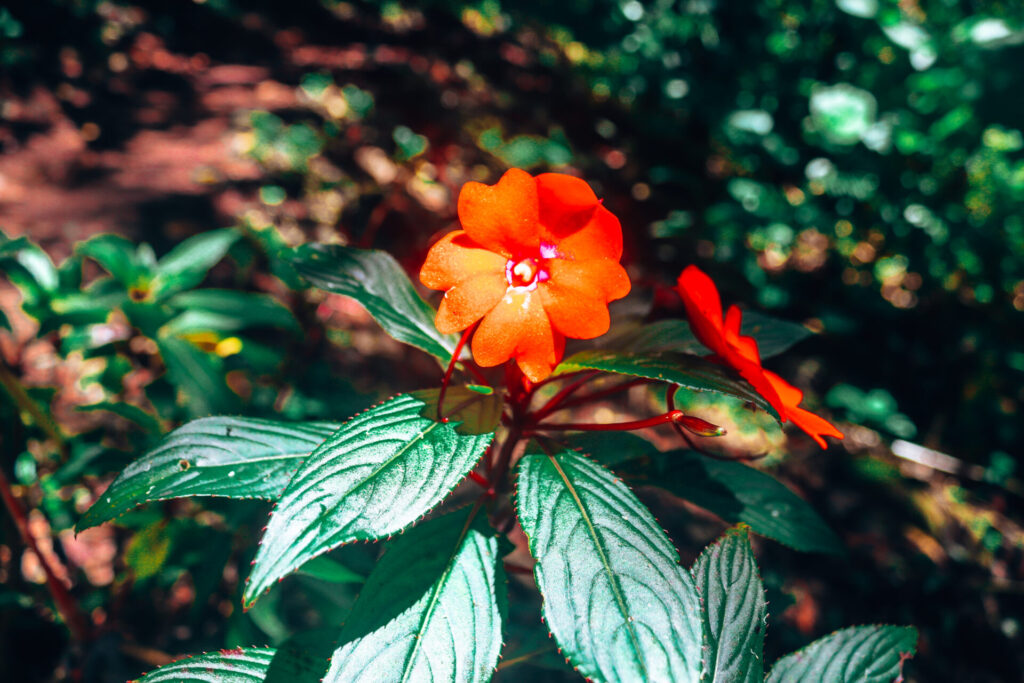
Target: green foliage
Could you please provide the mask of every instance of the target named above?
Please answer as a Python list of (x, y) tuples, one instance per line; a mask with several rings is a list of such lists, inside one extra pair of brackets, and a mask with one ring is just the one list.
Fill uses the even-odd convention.
[(704, 550), (692, 569), (696, 585), (701, 597), (701, 614), (704, 627), (705, 641), (703, 679), (711, 682), (760, 683), (764, 680), (763, 643), (767, 624), (767, 605), (756, 563), (745, 528), (741, 527), (729, 532), (717, 542)]
[[(611, 335), (609, 339), (600, 341), (601, 346), (618, 350), (626, 350), (636, 353), (656, 353), (669, 351), (678, 353), (701, 354), (706, 351), (693, 333), (688, 323), (682, 320), (666, 319), (640, 326), (633, 330)], [(757, 341), (760, 358), (765, 359), (778, 355), (813, 334), (806, 327), (751, 311), (744, 311), (740, 333), (752, 337)]]
[(275, 652), (273, 648), (254, 648), (239, 648), (193, 656), (165, 665), (146, 674), (136, 683), (258, 683), (263, 680)]
[(700, 675), (701, 631), (698, 596), (688, 573), (680, 565), (677, 551), (651, 515), (635, 496), (609, 472), (572, 450), (550, 455), (534, 447), (522, 459), (517, 484), (517, 511), (536, 563), (535, 576), (544, 599), (544, 618), (563, 652), (579, 672), (591, 680), (698, 680)]
[(767, 679), (768, 683), (794, 683), (807, 680), (835, 681), (841, 683), (865, 682), (870, 683), (888, 683), (899, 677), (904, 659), (914, 654), (918, 637), (917, 631), (912, 627), (874, 625), (847, 628), (820, 639), (803, 649), (780, 659), (772, 668)]
[(506, 610), (504, 574), (499, 563), (498, 541), (491, 530), (476, 516), (477, 508), (467, 509), (422, 523), (390, 544), (370, 576), (343, 629), (324, 681), (343, 683), (354, 681), (444, 680), (482, 682), (490, 680), (501, 650), (503, 614)]
[(142, 503), (188, 496), (213, 496), (275, 500), (280, 496), (294, 472), (310, 453), (339, 427), (333, 423), (290, 423), (250, 418), (210, 417), (190, 422), (169, 434), (155, 447), (123, 470), (96, 504), (91, 507), (78, 523), (79, 531), (113, 519)]
[(564, 360), (558, 367), (557, 373), (568, 373), (586, 369), (629, 375), (674, 383), (694, 391), (712, 391), (734, 397), (758, 406), (778, 419), (778, 414), (772, 406), (734, 371), (721, 365), (691, 354), (682, 354), (669, 352), (646, 354), (593, 350), (579, 352)]
[[(655, 456), (651, 467), (645, 469), (644, 474), (659, 486), (714, 513), (730, 523), (744, 522), (758, 533), (805, 552), (843, 553), (843, 544), (821, 519), (810, 505), (773, 477), (743, 463), (717, 460), (686, 451), (676, 451)], [(623, 470), (638, 471), (624, 465)]]
[(842, 543), (809, 504), (769, 474), (740, 462), (718, 460), (702, 456), (692, 451), (661, 452), (649, 441), (632, 435), (631, 434), (577, 434), (570, 439), (570, 445), (588, 453), (639, 483), (656, 485), (715, 514), (730, 523), (744, 523), (758, 533), (805, 552), (842, 553)]
[[(444, 423), (420, 415), (431, 402), (412, 395), (402, 395), (371, 409), (350, 420), (313, 451), (294, 474), (279, 501), (264, 534), (245, 592), (245, 604), (251, 604), (276, 581), (316, 556), (342, 544), (356, 541), (381, 539), (403, 530), (439, 503), (466, 476), (490, 442), (493, 433), (460, 435), (455, 421)], [(488, 397), (470, 392), (480, 404)]]
[(434, 326), (434, 310), (419, 295), (398, 263), (387, 252), (355, 249), (333, 245), (307, 245), (296, 250), (291, 261), (296, 270), (313, 285), (329, 291), (351, 297), (363, 305), (389, 335), (398, 340), (421, 349), (443, 361), (450, 356), (457, 340), (455, 335), (441, 335)]

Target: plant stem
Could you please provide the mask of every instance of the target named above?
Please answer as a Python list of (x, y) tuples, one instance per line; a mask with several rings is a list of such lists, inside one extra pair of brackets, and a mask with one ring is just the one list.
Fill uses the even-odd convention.
[(538, 422), (552, 412), (558, 409), (565, 399), (571, 395), (585, 384), (600, 374), (595, 371), (585, 374), (580, 378), (564, 387), (540, 408), (532, 414), (531, 418), (533, 422)]
[[(68, 451), (67, 442), (59, 427), (39, 406), (36, 402), (27, 392), (22, 384), (8, 366), (5, 360), (0, 355), (0, 384), (15, 403), (19, 413), (27, 413), (31, 416), (32, 420), (49, 438), (55, 442), (60, 453), (62, 460), (66, 459)], [(23, 417), (22, 422), (29, 426)]]
[(0, 494), (7, 509), (13, 519), (24, 544), (35, 553), (45, 574), (47, 587), (56, 605), (59, 614), (71, 632), (74, 639), (83, 642), (90, 640), (90, 630), (87, 620), (68, 590), (56, 575), (47, 558), (40, 550), (29, 528), (27, 516), (20, 502), (16, 497), (4, 472), (0, 468)]
[(618, 423), (574, 423), (540, 424), (535, 425), (532, 429), (541, 430), (580, 431), (629, 431), (653, 427), (665, 424), (673, 424), (687, 416), (680, 410), (674, 410), (657, 416), (641, 420)]
[(437, 418), (439, 422), (446, 422), (449, 420), (443, 414), (443, 402), (457, 361), (465, 344), (475, 327), (474, 324), (465, 330), (461, 336), (452, 354), (451, 358), (444, 374), (438, 398), (437, 413)]
[(622, 383), (618, 385), (583, 396), (578, 397), (564, 402), (549, 413), (603, 399), (625, 391), (633, 387), (649, 383), (653, 381), (646, 378), (638, 378)]

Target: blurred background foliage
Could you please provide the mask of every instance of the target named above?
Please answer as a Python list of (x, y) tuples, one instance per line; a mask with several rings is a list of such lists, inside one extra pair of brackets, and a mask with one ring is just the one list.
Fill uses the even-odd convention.
[[(818, 334), (772, 365), (808, 392), (808, 404), (843, 421), (848, 438), (828, 455), (810, 451), (803, 440), (734, 429), (737, 448), (771, 450), (770, 468), (813, 502), (852, 548), (846, 561), (801, 555), (767, 542), (759, 549), (775, 616), (767, 641), (769, 658), (842, 624), (885, 621), (917, 624), (924, 636), (911, 680), (1012, 681), (1021, 676), (1024, 554), (1021, 495), (1024, 383), (1024, 100), (1017, 85), (1024, 56), (1024, 6), (1015, 2), (944, 0), (657, 1), (294, 2), (43, 0), (0, 7), (0, 268), (11, 286), (0, 301), (5, 384), (1, 464), (32, 511), (30, 518), (102, 637), (84, 653), (71, 648), (47, 614), (38, 572), (5, 520), (0, 530), (0, 678), (43, 681), (84, 667), (89, 680), (125, 679), (174, 654), (286, 639), (297, 628), (317, 625), (317, 601), (342, 615), (360, 581), (321, 574), (286, 583), (244, 616), (237, 597), (266, 508), (181, 501), (149, 506), (75, 540), (69, 529), (117, 469), (186, 418), (221, 412), (337, 420), (390, 393), (434, 384), (437, 365), (383, 337), (359, 307), (337, 296), (309, 292), (278, 254), (309, 239), (387, 249), (414, 272), (431, 242), (454, 225), (457, 190), (466, 180), (494, 181), (507, 166), (580, 173), (622, 220), (634, 295), (620, 310), (679, 318), (683, 308), (668, 287), (685, 264), (697, 263), (717, 280), (726, 298), (801, 323)], [(668, 501), (650, 501), (688, 559), (722, 527)], [(708, 419), (734, 424), (747, 416), (696, 396)], [(373, 549), (344, 549), (344, 565), (366, 573)], [(511, 641), (535, 645), (534, 623)]]

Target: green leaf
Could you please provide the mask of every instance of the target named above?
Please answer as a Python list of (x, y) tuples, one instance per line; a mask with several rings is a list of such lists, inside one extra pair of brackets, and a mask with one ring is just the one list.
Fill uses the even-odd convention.
[(327, 669), (331, 655), (337, 645), (338, 635), (338, 627), (323, 627), (294, 634), (279, 646), (263, 681), (265, 683), (320, 683)]
[(701, 598), (705, 637), (705, 654), (702, 680), (711, 683), (760, 683), (764, 680), (763, 646), (767, 620), (767, 610), (764, 589), (759, 576), (757, 564), (749, 543), (749, 535), (745, 526), (730, 530), (718, 541), (704, 550), (692, 570)]
[(241, 236), (234, 228), (224, 228), (201, 233), (185, 240), (176, 246), (158, 262), (156, 275), (151, 284), (151, 297), (155, 300), (160, 300), (174, 293), (195, 287), (201, 283), (208, 271), (226, 255), (228, 250)]
[(134, 571), (136, 579), (143, 580), (156, 574), (162, 567), (168, 556), (172, 540), (164, 521), (160, 521), (144, 528), (137, 532), (125, 550), (125, 564)]
[(8, 331), (13, 331), (11, 324), (6, 314), (0, 309), (0, 329), (4, 329)]
[(292, 474), (313, 449), (338, 428), (337, 424), (320, 422), (292, 423), (241, 417), (219, 416), (194, 420), (168, 434), (161, 443), (124, 469), (95, 504), (86, 513), (77, 526), (79, 531), (113, 519), (142, 503), (189, 496), (275, 499), (281, 494)]
[(386, 252), (375, 250), (363, 250), (335, 245), (308, 244), (294, 250), (291, 261), (296, 270), (314, 286), (350, 297), (361, 303), (387, 333), (397, 340), (419, 348), (447, 363), (457, 342), (457, 335), (444, 335), (437, 331), (434, 323), (435, 311), (417, 292), (401, 266)]
[(300, 328), (291, 311), (270, 295), (213, 288), (179, 293), (168, 300), (168, 304), (184, 312), (166, 325), (167, 334), (179, 335), (197, 331), (215, 331), (229, 333), (248, 328), (261, 327), (284, 329), (298, 332)]
[(699, 680), (702, 636), (698, 596), (689, 573), (679, 565), (678, 552), (652, 515), (624, 484), (602, 467), (572, 450), (550, 455), (528, 450), (519, 465), (517, 511), (532, 553), (537, 560), (534, 574), (544, 599), (543, 610), (545, 620), (563, 652), (583, 676), (596, 681)]
[(80, 255), (94, 260), (109, 273), (119, 283), (126, 289), (143, 284), (146, 278), (147, 274), (139, 261), (135, 244), (129, 240), (121, 236), (113, 234), (101, 234), (80, 243), (75, 247), (75, 252)]
[(364, 412), (345, 424), (313, 452), (292, 478), (271, 517), (261, 542), (244, 595), (244, 604), (249, 605), (274, 582), (316, 556), (347, 542), (379, 539), (400, 532), (439, 503), (469, 473), (490, 442), (494, 434), (461, 434), (456, 430), (460, 423), (454, 418), (445, 423), (420, 415), (432, 399), (414, 395), (401, 395)]
[[(710, 352), (697, 340), (688, 322), (674, 319), (667, 319), (641, 326), (613, 338), (600, 346), (605, 348), (629, 351), (633, 353), (649, 353), (672, 352), (706, 355)], [(757, 341), (760, 357), (765, 359), (782, 353), (814, 333), (802, 325), (779, 319), (751, 310), (744, 310), (740, 333), (752, 337)]]
[(335, 560), (325, 556), (318, 556), (304, 564), (299, 570), (301, 574), (332, 583), (361, 583), (365, 581), (365, 577), (353, 571)]
[(684, 320), (666, 319), (643, 325), (614, 336), (599, 345), (605, 349), (628, 350), (634, 353), (656, 353), (668, 351), (701, 355), (708, 353), (707, 349), (696, 339), (688, 323)]
[(174, 337), (157, 338), (157, 345), (167, 370), (168, 378), (178, 391), (177, 401), (181, 405), (185, 406), (190, 414), (197, 417), (230, 410), (238, 405), (238, 398), (225, 383), (222, 359), (200, 349), (185, 339)]
[(76, 410), (83, 412), (102, 411), (107, 411), (133, 422), (145, 431), (151, 434), (158, 434), (162, 431), (159, 419), (155, 416), (137, 406), (122, 402), (104, 401), (92, 404), (77, 406)]
[(247, 647), (202, 654), (183, 659), (160, 667), (149, 672), (133, 683), (258, 683), (262, 682), (275, 652), (273, 648)]
[(800, 324), (775, 318), (752, 310), (744, 310), (741, 327), (741, 334), (753, 337), (757, 341), (760, 357), (764, 359), (778, 355), (807, 338), (814, 335), (812, 331)]
[(556, 369), (556, 374), (564, 374), (588, 369), (648, 378), (673, 383), (694, 391), (712, 391), (734, 397), (756, 405), (778, 419), (778, 414), (772, 406), (732, 369), (691, 354), (667, 352), (646, 354), (601, 350), (587, 350), (575, 354), (559, 364)]
[(46, 252), (36, 245), (30, 242), (23, 242), (19, 239), (13, 241), (15, 245), (20, 245), (16, 250), (12, 249), (13, 260), (42, 292), (53, 294), (59, 290), (59, 272)]
[(502, 620), (506, 611), (505, 578), (500, 562), (497, 537), (485, 525), (475, 509), (465, 509), (422, 523), (392, 542), (368, 579), (345, 624), (324, 683), (422, 681), (487, 682), (493, 674), (502, 646)]
[(635, 477), (637, 483), (652, 484), (666, 489), (675, 495), (710, 511), (730, 523), (745, 522), (756, 532), (800, 551), (840, 554), (845, 551), (842, 543), (809, 504), (768, 474), (739, 462), (720, 461), (686, 450), (659, 453), (651, 447), (654, 466), (628, 465), (622, 470)]
[(633, 459), (657, 456), (660, 452), (652, 443), (641, 437), (627, 432), (615, 431), (611, 432), (582, 432), (565, 435), (565, 439), (572, 448), (587, 454), (590, 458), (609, 468), (615, 468), (628, 461)]
[(767, 683), (801, 683), (805, 681), (828, 681), (832, 683), (890, 683), (900, 675), (902, 659), (915, 654), (918, 635), (916, 628), (886, 625), (871, 625), (847, 628), (815, 641), (808, 646), (782, 658), (775, 663), (767, 679)]
[[(498, 428), (504, 406), (502, 396), (489, 387), (471, 385), (462, 387), (450, 387), (445, 394), (443, 407), (440, 414), (456, 425), (456, 431), (460, 434), (491, 434)], [(419, 413), (421, 417), (433, 420), (438, 415), (437, 404), (440, 391), (432, 389), (410, 393), (419, 400), (423, 401), (424, 406)]]

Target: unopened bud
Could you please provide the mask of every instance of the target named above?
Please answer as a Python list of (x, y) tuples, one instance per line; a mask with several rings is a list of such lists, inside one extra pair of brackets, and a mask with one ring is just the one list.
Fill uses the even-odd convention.
[(698, 436), (707, 437), (714, 437), (726, 435), (726, 430), (723, 428), (697, 417), (686, 415), (676, 421), (688, 431)]

